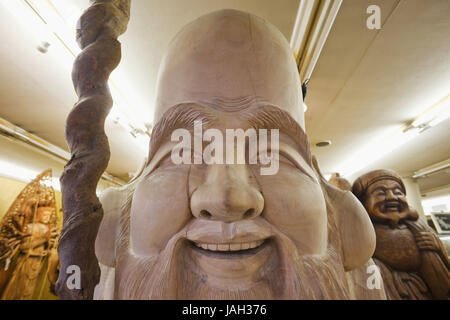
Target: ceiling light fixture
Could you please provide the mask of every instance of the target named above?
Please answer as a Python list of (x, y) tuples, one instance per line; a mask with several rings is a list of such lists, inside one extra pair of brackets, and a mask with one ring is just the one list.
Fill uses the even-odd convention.
[(450, 117), (450, 94), (429, 108), (414, 120), (411, 124), (411, 126), (425, 130), (436, 125)]
[[(27, 146), (45, 153), (53, 159), (64, 164), (70, 160), (71, 155), (66, 151), (33, 134), (32, 134), (0, 117), (0, 135), (4, 135), (11, 139), (17, 143), (25, 143)], [(104, 172), (101, 178), (108, 182), (121, 187), (125, 182), (107, 172)], [(0, 174), (7, 175), (8, 171), (6, 170), (7, 166), (0, 166)], [(24, 170), (19, 169), (18, 172), (22, 172)], [(14, 174), (14, 171), (9, 173)], [(24, 176), (28, 179), (28, 176)]]
[(344, 177), (348, 177), (361, 170), (393, 151), (395, 149), (406, 143), (415, 137), (420, 133), (420, 129), (416, 128), (406, 131), (404, 131), (402, 127), (379, 139), (376, 139), (359, 150), (343, 163), (339, 165), (337, 171)]
[(415, 179), (419, 178), (426, 177), (433, 174), (449, 168), (450, 168), (450, 159), (448, 159), (438, 163), (428, 166), (417, 171), (411, 176)]
[(315, 145), (318, 147), (325, 147), (331, 145), (331, 141), (327, 140), (323, 141), (321, 141), (316, 143)]
[(293, 50), (299, 69), (300, 79), (310, 79), (312, 73), (314, 69), (335, 19), (343, 0), (328, 0), (324, 1), (310, 0), (304, 0), (299, 2), (299, 7), (290, 42), (290, 45)]
[(373, 163), (414, 138), (424, 131), (440, 123), (450, 117), (450, 95), (447, 96), (429, 108), (408, 125), (400, 127), (390, 133), (371, 142), (355, 153), (348, 159), (338, 166), (336, 172), (340, 172), (343, 177), (349, 177)]
[(45, 41), (44, 41), (39, 45), (37, 47), (38, 51), (42, 53), (47, 53), (48, 51), (49, 46), (50, 48), (50, 43)]
[[(51, 44), (51, 52), (61, 63), (66, 68), (72, 66), (74, 59), (81, 51), (75, 40), (75, 24), (83, 10), (75, 5), (70, 6), (66, 3), (65, 7), (60, 3), (53, 4), (51, 0), (42, 1), (30, 0), (6, 0), (0, 2), (16, 19), (26, 26), (29, 31), (38, 39), (38, 45), (45, 43), (50, 44), (40, 52), (46, 51)], [(119, 116), (121, 123), (134, 138), (137, 135), (144, 135), (144, 139), (136, 140), (142, 143), (149, 134), (147, 126), (138, 119), (132, 112), (133, 108), (130, 107), (128, 96), (117, 86), (115, 77), (111, 74), (109, 82), (109, 86), (114, 103), (113, 109), (115, 113), (113, 120)], [(141, 147), (147, 149), (149, 143), (144, 143)], [(57, 8), (65, 9), (64, 16)]]
[(4, 6), (7, 11), (18, 20), (28, 27), (28, 30), (32, 33), (36, 40), (36, 46), (44, 42), (51, 43), (54, 39), (52, 36), (52, 34), (44, 20), (38, 15), (33, 12), (30, 7), (26, 1), (10, 0), (5, 0), (0, 2), (0, 5)]

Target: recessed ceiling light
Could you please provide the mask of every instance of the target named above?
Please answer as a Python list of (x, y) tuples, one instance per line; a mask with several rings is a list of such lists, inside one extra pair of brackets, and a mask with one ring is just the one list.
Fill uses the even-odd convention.
[(318, 147), (325, 147), (330, 145), (331, 143), (331, 141), (327, 140), (325, 141), (321, 141), (316, 143), (315, 145)]
[(42, 53), (47, 53), (48, 51), (49, 46), (50, 48), (50, 43), (46, 41), (43, 41), (37, 48), (38, 51)]

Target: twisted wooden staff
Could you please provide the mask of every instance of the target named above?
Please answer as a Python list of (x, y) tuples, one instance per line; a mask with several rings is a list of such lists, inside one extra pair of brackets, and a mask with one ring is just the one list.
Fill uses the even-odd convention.
[[(72, 75), (72, 80), (79, 99), (67, 118), (66, 127), (66, 137), (71, 153), (71, 159), (66, 165), (61, 180), (62, 200), (64, 216), (63, 229), (59, 241), (58, 252), (61, 264), (60, 273), (56, 286), (57, 295), (62, 299), (92, 299), (95, 286), (99, 282), (100, 271), (95, 253), (95, 240), (103, 214), (103, 209), (96, 195), (97, 184), (108, 163), (110, 155), (108, 140), (104, 130), (104, 122), (113, 103), (107, 83), (110, 74), (119, 64), (121, 57), (121, 46), (117, 39), (126, 30), (129, 19), (130, 7), (130, 0), (91, 0), (91, 5), (78, 20), (76, 39), (82, 51), (75, 60)], [(67, 267), (78, 266), (81, 272), (81, 287), (67, 285), (72, 279)]]

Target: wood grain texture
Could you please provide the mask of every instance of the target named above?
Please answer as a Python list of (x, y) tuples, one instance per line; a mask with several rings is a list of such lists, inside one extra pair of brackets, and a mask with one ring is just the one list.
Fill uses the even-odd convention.
[[(55, 288), (60, 299), (92, 299), (94, 289), (99, 280), (100, 271), (94, 249), (94, 244), (103, 213), (103, 209), (96, 195), (97, 184), (108, 163), (110, 155), (108, 140), (104, 130), (104, 123), (113, 102), (107, 83), (110, 74), (119, 64), (121, 57), (121, 47), (117, 37), (126, 31), (129, 19), (130, 7), (130, 0), (94, 0), (78, 21), (77, 30), (77, 41), (82, 51), (75, 60), (72, 75), (72, 80), (79, 99), (67, 118), (66, 127), (66, 138), (71, 154), (71, 159), (66, 165), (60, 180), (64, 215), (64, 224), (58, 248), (61, 265), (61, 271)], [(70, 275), (65, 272), (70, 265), (79, 266), (81, 273), (81, 287), (77, 289), (69, 289), (66, 284)]]

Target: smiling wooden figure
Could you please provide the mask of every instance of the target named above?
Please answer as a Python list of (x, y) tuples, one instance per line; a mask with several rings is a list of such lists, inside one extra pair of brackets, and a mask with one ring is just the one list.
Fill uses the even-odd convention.
[(360, 177), (353, 183), (352, 191), (364, 205), (373, 223), (376, 234), (376, 247), (373, 259), (380, 268), (386, 292), (388, 299), (448, 299), (450, 287), (449, 263), (446, 250), (436, 234), (429, 227), (424, 219), (420, 218), (417, 212), (407, 204), (406, 190), (401, 178), (396, 172), (389, 170), (374, 170)]

